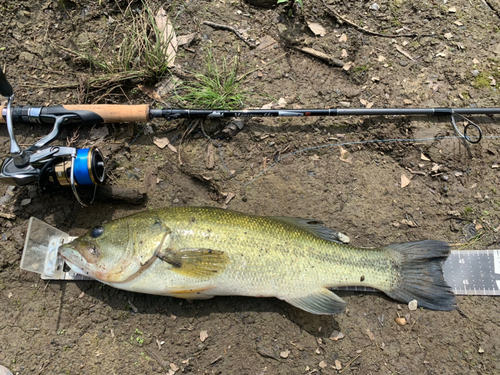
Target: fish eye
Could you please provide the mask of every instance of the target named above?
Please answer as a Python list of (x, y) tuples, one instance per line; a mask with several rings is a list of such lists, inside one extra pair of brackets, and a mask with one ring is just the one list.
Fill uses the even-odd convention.
[(91, 237), (96, 238), (100, 237), (104, 232), (104, 228), (101, 226), (97, 226), (99, 227), (94, 227), (91, 231)]

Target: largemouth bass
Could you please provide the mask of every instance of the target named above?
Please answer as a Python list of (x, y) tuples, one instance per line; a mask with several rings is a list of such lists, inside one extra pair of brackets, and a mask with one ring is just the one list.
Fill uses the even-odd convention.
[(313, 220), (278, 217), (261, 217), (216, 208), (174, 207), (142, 212), (95, 227), (82, 236), (60, 247), (60, 254), (74, 271), (114, 287), (130, 291), (192, 299), (202, 299), (220, 295), (276, 297), (313, 314), (339, 314), (347, 303), (327, 288), (343, 286), (364, 286), (376, 288), (396, 300), (406, 302), (416, 299), (419, 306), (437, 310), (451, 310), (455, 308), (455, 295), (443, 279), (442, 265), (450, 251), (448, 243), (430, 240), (397, 244), (378, 249), (363, 249), (342, 244), (337, 241), (336, 232)]

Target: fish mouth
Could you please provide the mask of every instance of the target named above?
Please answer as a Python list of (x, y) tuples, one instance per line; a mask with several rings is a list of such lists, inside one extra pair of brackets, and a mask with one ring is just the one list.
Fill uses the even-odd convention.
[(71, 270), (81, 275), (88, 277), (94, 277), (93, 273), (89, 270), (86, 270), (85, 263), (85, 261), (75, 248), (66, 244), (59, 247), (59, 254), (64, 261), (65, 265), (71, 268)]

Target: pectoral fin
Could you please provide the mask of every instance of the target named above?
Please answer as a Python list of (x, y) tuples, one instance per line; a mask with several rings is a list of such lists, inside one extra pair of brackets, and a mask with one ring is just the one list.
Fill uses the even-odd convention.
[(292, 298), (294, 297), (280, 298), (294, 306), (311, 313), (321, 315), (325, 315), (338, 314), (342, 313), (347, 303), (334, 293), (325, 288), (321, 288), (321, 289), (304, 297)]
[(223, 271), (228, 263), (229, 259), (226, 252), (208, 249), (201, 249), (195, 248), (191, 249), (187, 248), (186, 249), (174, 250), (164, 250), (157, 254), (157, 257), (163, 261), (172, 265), (172, 271), (179, 273), (185, 276), (203, 278), (215, 276)]

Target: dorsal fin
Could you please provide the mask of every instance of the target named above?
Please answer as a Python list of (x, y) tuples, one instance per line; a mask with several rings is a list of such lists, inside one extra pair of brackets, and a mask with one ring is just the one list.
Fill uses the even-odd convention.
[(269, 217), (272, 219), (280, 221), (285, 222), (290, 225), (298, 227), (311, 233), (325, 240), (341, 244), (349, 243), (350, 240), (349, 237), (344, 234), (323, 225), (324, 223), (321, 221), (310, 219), (299, 218), (283, 217)]

